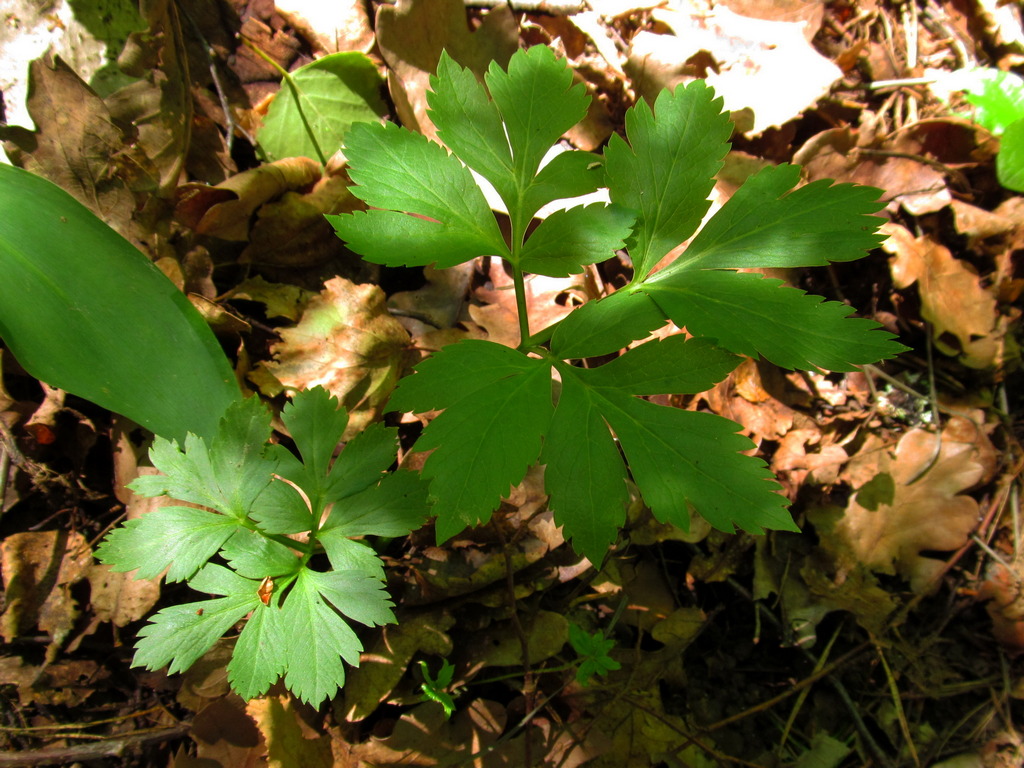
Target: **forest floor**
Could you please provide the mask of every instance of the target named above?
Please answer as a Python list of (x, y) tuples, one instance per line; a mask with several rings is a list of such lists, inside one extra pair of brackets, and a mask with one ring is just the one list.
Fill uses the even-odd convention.
[[(655, 521), (638, 501), (618, 544), (599, 568), (575, 555), (548, 513), (541, 471), (533, 469), (487, 524), (437, 546), (431, 526), (381, 545), (398, 624), (360, 634), (367, 652), (335, 700), (315, 711), (279, 689), (247, 703), (229, 690), (225, 669), (233, 640), (224, 639), (183, 675), (130, 667), (135, 636), (153, 611), (188, 599), (185, 587), (116, 575), (92, 557), (97, 544), (138, 502), (124, 487), (145, 455), (141, 431), (88, 402), (38, 383), (4, 350), (0, 385), (3, 611), (0, 621), (0, 766), (68, 765), (233, 768), (256, 766), (744, 766), (810, 768), (1024, 766), (1024, 553), (1020, 504), (1024, 404), (1020, 359), (1024, 198), (999, 185), (996, 141), (956, 96), (942, 100), (942, 74), (975, 66), (1024, 71), (1020, 4), (993, 0), (665, 0), (601, 0), (497, 6), (448, 0), (351, 3), (321, 17), (266, 0), (169, 0), (145, 5), (145, 17), (116, 2), (105, 15), (83, 2), (76, 20), (53, 9), (35, 19), (6, 12), (7, 39), (40, 31), (64, 57), (34, 61), (27, 108), (36, 130), (1, 129), (10, 160), (65, 186), (149, 256), (204, 310), (245, 385), (279, 407), (287, 390), (325, 382), (364, 425), (380, 417), (391, 386), (426, 350), (463, 338), (519, 341), (511, 279), (498, 264), (480, 261), (445, 271), (376, 268), (346, 250), (321, 215), (350, 209), (342, 160), (261, 166), (253, 140), (286, 71), (338, 50), (365, 53), (378, 69), (386, 115), (432, 136), (425, 98), (428, 77), (443, 47), (476, 71), (524, 46), (549, 45), (566, 58), (595, 101), (586, 119), (564, 139), (578, 149), (599, 151), (634, 102), (701, 76), (715, 86), (738, 126), (714, 195), (719, 206), (751, 172), (768, 164), (799, 163), (807, 181), (828, 178), (883, 188), (886, 244), (859, 262), (777, 274), (799, 288), (847, 303), (897, 335), (909, 352), (854, 373), (794, 372), (750, 359), (709, 393), (669, 404), (716, 413), (740, 423), (783, 486), (802, 533), (723, 534), (696, 520), (688, 532)], [(570, 277), (533, 280), (529, 308), (549, 321), (626, 283), (631, 266), (624, 256)], [(605, 630), (618, 668), (581, 686), (569, 626)], [(452, 718), (423, 692), (424, 667), (435, 675), (445, 658), (454, 666)], [(95, 136), (124, 147), (124, 153), (96, 152)], [(108, 53), (89, 65), (86, 38)], [(6, 121), (20, 122), (9, 90)]]

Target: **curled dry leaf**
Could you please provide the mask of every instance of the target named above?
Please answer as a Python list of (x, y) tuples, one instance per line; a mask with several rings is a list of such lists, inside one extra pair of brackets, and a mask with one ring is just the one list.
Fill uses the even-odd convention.
[(275, 396), (285, 389), (302, 390), (320, 385), (339, 398), (351, 415), (344, 439), (349, 439), (379, 417), (383, 406), (401, 374), (409, 335), (387, 311), (383, 291), (375, 285), (359, 285), (339, 277), (327, 281), (323, 290), (311, 298), (304, 308), (299, 323), (280, 332), (281, 341), (272, 346), (273, 361), (264, 362), (249, 376), (266, 395)]
[(917, 283), (921, 304), (921, 316), (932, 325), (936, 346), (946, 354), (959, 355), (966, 366), (981, 369), (990, 367), (1001, 361), (1002, 336), (1005, 332), (998, 324), (999, 314), (995, 297), (982, 286), (980, 277), (969, 264), (954, 257), (948, 249), (927, 236), (916, 238), (900, 225), (889, 223), (881, 228), (889, 237), (882, 247), (893, 255), (890, 264), (894, 285), (901, 290)]
[(322, 177), (322, 168), (316, 161), (303, 157), (279, 160), (236, 175), (214, 187), (193, 182), (179, 186), (175, 214), (180, 220), (200, 234), (213, 236), (227, 240), (243, 242), (248, 240), (252, 214), (264, 204), (279, 197), (287, 191), (306, 188)]
[(845, 510), (821, 510), (810, 514), (824, 549), (832, 556), (841, 580), (858, 567), (906, 578), (917, 592), (934, 588), (933, 578), (942, 570), (942, 561), (921, 553), (951, 551), (963, 546), (979, 520), (978, 502), (962, 493), (990, 478), (996, 466), (996, 452), (985, 433), (981, 410), (951, 418), (940, 434), (914, 428), (902, 436), (894, 451), (885, 450), (872, 438), (850, 464), (872, 466), (874, 477), (856, 490)]

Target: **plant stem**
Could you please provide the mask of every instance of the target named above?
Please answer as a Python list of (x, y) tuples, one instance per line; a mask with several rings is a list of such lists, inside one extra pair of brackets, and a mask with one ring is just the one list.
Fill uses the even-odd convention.
[(289, 89), (294, 99), (297, 111), (304, 128), (316, 152), (319, 162), (326, 167), (327, 159), (317, 141), (303, 109), (299, 90), (290, 74), (273, 59), (256, 45), (245, 37), (240, 35), (240, 39), (246, 46), (278, 71)]
[(529, 321), (527, 311), (527, 306), (525, 286), (524, 271), (518, 266), (513, 266), (513, 276), (521, 341), (518, 348), (522, 350), (526, 348), (531, 340), (529, 332)]

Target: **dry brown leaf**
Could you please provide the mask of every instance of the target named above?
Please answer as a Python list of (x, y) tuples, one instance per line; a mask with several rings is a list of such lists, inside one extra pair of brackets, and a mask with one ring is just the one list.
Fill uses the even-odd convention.
[(454, 646), (446, 631), (454, 625), (455, 619), (445, 611), (435, 611), (403, 619), (398, 626), (385, 626), (377, 635), (371, 646), (361, 655), (359, 667), (349, 670), (343, 691), (345, 700), (341, 711), (344, 718), (350, 721), (362, 720), (374, 712), (381, 701), (386, 700), (404, 675), (414, 655), (421, 652), (428, 655), (449, 656)]
[(266, 746), (259, 730), (243, 708), (244, 704), (236, 697), (217, 699), (194, 715), (190, 734), (196, 744), (196, 756), (204, 760), (204, 764), (217, 763), (224, 768), (255, 768), (266, 765)]
[(433, 0), (429, 2), (414, 0), (399, 0), (394, 5), (382, 4), (378, 7), (375, 26), (378, 46), (388, 67), (388, 84), (398, 117), (404, 126), (434, 138), (436, 132), (427, 114), (426, 94), (430, 77), (435, 71), (442, 50), (446, 50), (458, 63), (482, 76), (492, 61), (504, 68), (518, 47), (519, 30), (517, 21), (506, 5), (499, 5), (487, 13), (475, 31), (471, 32), (467, 21), (465, 4), (460, 0)]
[(252, 214), (261, 206), (289, 191), (307, 187), (321, 178), (323, 171), (319, 164), (307, 157), (282, 159), (236, 175), (214, 187), (197, 183), (184, 184), (179, 187), (175, 213), (180, 220), (200, 234), (214, 236), (227, 240), (242, 242), (249, 240)]
[(963, 546), (979, 521), (979, 508), (976, 500), (962, 493), (990, 478), (996, 464), (996, 453), (983, 430), (983, 412), (950, 418), (940, 435), (914, 428), (902, 436), (894, 451), (877, 450), (877, 441), (869, 441), (863, 452), (851, 460), (851, 465), (863, 464), (874, 468), (872, 479), (858, 488), (844, 511), (819, 511), (811, 515), (823, 547), (834, 559), (841, 578), (861, 566), (881, 573), (898, 574), (909, 580), (912, 588), (919, 592), (934, 586), (931, 579), (942, 569), (942, 561), (921, 554), (925, 552), (948, 552)]
[(141, 150), (135, 146), (135, 138), (113, 122), (109, 109), (95, 92), (59, 58), (43, 58), (30, 63), (28, 110), (38, 129), (34, 132), (15, 126), (0, 126), (0, 136), (4, 141), (4, 148), (13, 163), (52, 181), (68, 192), (126, 238), (138, 242), (133, 236), (132, 216), (136, 206), (135, 192), (156, 189), (158, 174)]
[(825, 94), (842, 73), (840, 69), (810, 46), (804, 32), (805, 22), (770, 21), (742, 16), (719, 4), (711, 9), (706, 3), (694, 1), (679, 4), (681, 9), (654, 9), (653, 18), (673, 31), (673, 36), (642, 31), (633, 38), (626, 70), (639, 94), (652, 102), (661, 90), (700, 76), (724, 99), (726, 109), (735, 112), (745, 109), (753, 111), (753, 122), (746, 127), (749, 134), (756, 135), (773, 126), (779, 126), (797, 117)]
[(996, 362), (1001, 334), (997, 324), (999, 314), (995, 298), (981, 283), (981, 278), (968, 263), (955, 258), (947, 248), (926, 236), (916, 238), (902, 226), (888, 222), (881, 230), (890, 237), (882, 247), (893, 255), (890, 264), (894, 285), (901, 290), (917, 283), (921, 304), (921, 316), (932, 325), (936, 346), (946, 354), (960, 355), (963, 363), (971, 368), (988, 368)]
[(7, 643), (37, 626), (52, 637), (56, 645), (60, 645), (71, 631), (79, 612), (78, 605), (71, 594), (71, 587), (85, 577), (92, 563), (92, 553), (84, 536), (79, 532), (43, 531), (17, 533), (6, 538), (0, 546), (5, 592), (5, 609), (0, 621), (0, 631)]
[(350, 417), (344, 438), (348, 440), (381, 415), (381, 409), (395, 386), (403, 367), (409, 337), (403, 328), (387, 311), (383, 292), (376, 285), (358, 285), (340, 277), (327, 280), (323, 290), (308, 301), (297, 326), (280, 330), (281, 341), (270, 347), (275, 360), (262, 362), (249, 376), (266, 395), (276, 396), (285, 389), (300, 390), (321, 386), (337, 397), (348, 410)]
[(325, 218), (324, 214), (348, 213), (366, 208), (364, 204), (351, 193), (348, 180), (340, 176), (328, 176), (318, 180), (311, 191), (305, 194), (291, 191), (285, 192), (279, 200), (261, 205), (249, 236), (250, 243), (240, 256), (240, 262), (281, 267), (304, 267), (320, 265), (344, 253), (344, 245)]
[(266, 743), (268, 768), (330, 768), (333, 764), (330, 737), (317, 731), (305, 723), (297, 711), (297, 703), (292, 696), (267, 696), (247, 702), (246, 712), (254, 720)]

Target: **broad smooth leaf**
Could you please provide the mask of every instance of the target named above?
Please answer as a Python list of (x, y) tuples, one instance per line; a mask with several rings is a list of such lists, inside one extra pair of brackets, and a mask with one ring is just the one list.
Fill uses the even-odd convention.
[(324, 162), (338, 150), (348, 130), (355, 122), (375, 122), (388, 111), (381, 97), (382, 81), (374, 63), (364, 54), (356, 52), (338, 52), (318, 59), (292, 72), (290, 77), (295, 90), (285, 80), (274, 98), (256, 138), (259, 150), (267, 162), (289, 157), (303, 156)]
[(188, 300), (147, 258), (64, 191), (44, 179), (0, 163), (0, 265), (4, 276), (0, 283), (0, 334), (23, 367), (36, 377), (128, 417), (161, 436), (182, 441), (188, 432), (208, 437), (214, 435), (222, 412), (241, 396), (229, 363), (208, 326)]
[(1010, 124), (1006, 129), (1001, 138), (1000, 149), (996, 159), (997, 178), (1004, 187), (1019, 192), (1024, 191), (1024, 118)]

